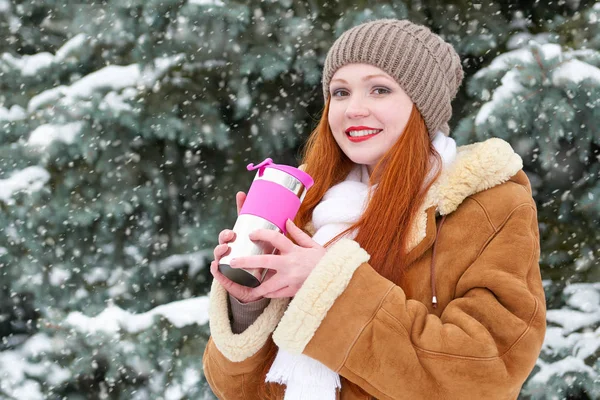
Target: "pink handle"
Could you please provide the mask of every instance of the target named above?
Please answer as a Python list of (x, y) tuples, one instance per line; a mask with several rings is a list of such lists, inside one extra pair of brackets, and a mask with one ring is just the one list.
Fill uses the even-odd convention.
[(285, 225), (288, 218), (293, 220), (299, 210), (301, 203), (299, 198), (289, 190), (279, 184), (265, 180), (255, 180), (249, 189), (248, 194), (239, 215), (246, 214), (251, 214), (266, 219), (278, 227), (285, 234), (286, 232)]
[(254, 170), (259, 169), (259, 170), (258, 174), (261, 178), (267, 165), (272, 165), (273, 163), (272, 159), (271, 158), (267, 158), (256, 166), (255, 167), (253, 163), (251, 163), (247, 165), (247, 170), (250, 171)]

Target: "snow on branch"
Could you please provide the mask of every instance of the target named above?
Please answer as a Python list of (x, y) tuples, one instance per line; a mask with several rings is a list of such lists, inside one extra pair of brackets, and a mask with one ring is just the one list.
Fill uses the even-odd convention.
[(114, 305), (108, 307), (98, 315), (94, 317), (89, 317), (79, 312), (73, 312), (68, 315), (65, 322), (81, 332), (88, 333), (103, 332), (111, 334), (118, 334), (122, 332), (133, 333), (137, 333), (149, 328), (153, 323), (156, 316), (160, 316), (166, 319), (177, 328), (193, 324), (202, 325), (208, 323), (208, 296), (204, 296), (173, 302), (159, 306), (145, 313), (139, 314), (133, 314)]
[(31, 166), (15, 172), (7, 179), (0, 179), (0, 200), (10, 205), (14, 203), (12, 197), (17, 193), (22, 191), (30, 193), (40, 190), (50, 178), (49, 173), (44, 168), (37, 166)]
[(84, 124), (83, 122), (79, 121), (62, 125), (48, 124), (41, 125), (32, 132), (29, 137), (28, 144), (44, 148), (54, 141), (61, 141), (68, 144), (73, 142), (80, 131)]

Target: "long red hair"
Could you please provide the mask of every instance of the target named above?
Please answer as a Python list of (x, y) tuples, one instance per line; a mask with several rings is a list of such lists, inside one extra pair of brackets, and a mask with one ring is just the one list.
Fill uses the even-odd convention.
[[(327, 243), (325, 247), (333, 243), (347, 232), (357, 229), (357, 235), (355, 239), (371, 256), (369, 263), (379, 274), (397, 284), (401, 282), (406, 268), (405, 261), (407, 240), (417, 214), (431, 185), (438, 177), (441, 171), (441, 158), (434, 148), (429, 136), (424, 119), (414, 104), (410, 116), (402, 135), (376, 165), (370, 177), (370, 185), (379, 184), (361, 218), (353, 225)], [(320, 121), (309, 137), (303, 152), (301, 164), (305, 164), (305, 171), (313, 177), (315, 183), (308, 192), (294, 221), (297, 226), (304, 227), (311, 221), (313, 211), (330, 187), (344, 180), (354, 165), (352, 161), (341, 151), (331, 132), (328, 119), (329, 99), (325, 105)], [(261, 387), (260, 399), (278, 399), (283, 398), (284, 387), (276, 384), (266, 384)], [(274, 346), (271, 356), (271, 361), (265, 364), (263, 377), (268, 371), (277, 352)], [(425, 180), (429, 173), (433, 174), (426, 184)]]
[[(379, 184), (369, 202), (366, 210), (357, 222), (328, 243), (325, 247), (334, 242), (346, 232), (357, 229), (357, 235), (355, 239), (371, 256), (370, 265), (380, 274), (399, 285), (406, 266), (404, 262), (408, 235), (428, 190), (440, 173), (441, 159), (432, 144), (423, 118), (414, 104), (410, 117), (401, 136), (376, 165), (370, 177), (370, 185)], [(353, 166), (353, 162), (340, 150), (332, 135), (327, 118), (329, 102), (327, 102), (319, 124), (309, 137), (302, 159), (306, 172), (314, 178), (315, 184), (308, 192), (295, 219), (296, 226), (303, 227), (312, 220), (312, 212), (329, 188), (345, 179)], [(424, 185), (425, 179), (430, 171), (435, 175)]]

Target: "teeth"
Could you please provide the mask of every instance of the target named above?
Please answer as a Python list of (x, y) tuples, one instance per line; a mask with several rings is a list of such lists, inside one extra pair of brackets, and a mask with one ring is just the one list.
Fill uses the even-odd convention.
[(361, 130), (357, 131), (351, 131), (347, 133), (352, 137), (357, 137), (369, 135), (378, 133), (382, 130)]

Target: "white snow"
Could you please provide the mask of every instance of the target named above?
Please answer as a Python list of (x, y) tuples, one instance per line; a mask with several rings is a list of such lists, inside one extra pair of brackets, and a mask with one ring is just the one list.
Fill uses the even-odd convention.
[(0, 0), (0, 13), (2, 13), (6, 12), (10, 10), (10, 2), (7, 0)]
[(33, 146), (46, 147), (54, 141), (61, 141), (68, 144), (71, 144), (79, 133), (84, 124), (83, 122), (79, 121), (62, 125), (48, 124), (41, 125), (32, 132), (29, 137), (28, 144)]
[(23, 349), (29, 356), (35, 357), (43, 353), (47, 352), (52, 351), (52, 343), (50, 338), (46, 334), (41, 333), (31, 336), (25, 343)]
[[(501, 73), (507, 71), (502, 78), (500, 86), (494, 90), (491, 100), (482, 105), (475, 119), (475, 124), (480, 125), (486, 122), (495, 109), (524, 89), (517, 81), (519, 73), (518, 69), (519, 65), (531, 64), (536, 62), (532, 48), (528, 46), (502, 54), (495, 58), (488, 67), (482, 69), (475, 74), (475, 78), (480, 78), (494, 71)], [(596, 84), (600, 84), (600, 69), (574, 57), (592, 57), (592, 53), (587, 50), (583, 50), (563, 52), (558, 44), (548, 43), (536, 46), (540, 51), (542, 60), (558, 57), (560, 62), (556, 68), (551, 72), (551, 81), (556, 86), (561, 86), (570, 83), (578, 84), (585, 79), (592, 79)]]
[(598, 323), (600, 323), (600, 310), (591, 313), (587, 313), (574, 310), (564, 309), (547, 310), (547, 321), (558, 325), (562, 326), (564, 335), (571, 332), (575, 332), (582, 328), (589, 326), (593, 326)]
[[(566, 287), (563, 292), (566, 298), (566, 303), (569, 308), (555, 309), (547, 311), (547, 322), (559, 325), (563, 335), (578, 331), (583, 328), (596, 326), (600, 321), (600, 282), (594, 283), (580, 283), (572, 284)], [(548, 326), (548, 332), (552, 331)], [(600, 344), (600, 340), (597, 338), (598, 343)]]
[(600, 84), (600, 69), (592, 65), (576, 59), (572, 59), (564, 62), (555, 69), (552, 75), (552, 80), (555, 85), (559, 86), (571, 82), (577, 84), (586, 79), (590, 79), (594, 80), (596, 84)]
[(74, 83), (66, 90), (66, 95), (74, 97), (87, 98), (91, 96), (93, 92), (101, 88), (105, 88), (115, 90), (120, 90), (127, 87), (136, 85), (141, 75), (140, 67), (136, 64), (132, 64), (127, 66), (111, 65), (105, 67), (97, 71), (90, 73)]
[(13, 105), (10, 110), (4, 107), (0, 107), (0, 122), (5, 121), (11, 122), (14, 121), (21, 120), (25, 119), (27, 115), (24, 109), (18, 105)]
[(189, 5), (190, 4), (199, 5), (212, 6), (216, 6), (221, 7), (225, 5), (221, 0), (188, 0)]
[(25, 55), (19, 58), (14, 57), (9, 53), (3, 53), (1, 59), (2, 60), (16, 69), (20, 70), (22, 76), (34, 76), (41, 70), (50, 66), (54, 60), (54, 56), (50, 53), (46, 52), (42, 52), (31, 55)]
[(28, 112), (32, 112), (37, 110), (45, 106), (53, 104), (65, 94), (67, 89), (67, 86), (62, 85), (57, 87), (44, 91), (32, 97), (29, 102), (27, 108)]
[(562, 328), (558, 327), (547, 327), (545, 335), (544, 342), (542, 348), (542, 352), (551, 354), (555, 355), (567, 349), (570, 349), (572, 344), (568, 338), (575, 337), (576, 334), (569, 335), (568, 337), (564, 336), (563, 333)]
[(600, 283), (578, 283), (567, 286), (564, 290), (564, 294), (568, 297), (567, 304), (572, 308), (585, 312), (593, 312), (600, 308)]
[[(85, 34), (79, 34), (69, 40), (62, 46), (57, 51), (55, 55), (47, 52), (43, 52), (31, 55), (24, 55), (18, 58), (8, 53), (3, 53), (0, 59), (14, 68), (20, 70), (21, 76), (33, 76), (39, 74), (45, 69), (50, 67), (54, 64), (61, 63), (75, 51), (86, 43)], [(0, 2), (0, 9), (2, 8), (2, 4)]]
[[(28, 104), (27, 111), (33, 112), (47, 106), (51, 106), (60, 101), (66, 106), (80, 106), (82, 99), (89, 100), (94, 93), (100, 91), (107, 92), (100, 107), (104, 110), (112, 109), (117, 114), (123, 111), (131, 111), (131, 106), (124, 101), (130, 100), (137, 96), (139, 86), (153, 87), (157, 80), (161, 79), (170, 68), (181, 63), (186, 57), (181, 54), (154, 59), (153, 64), (143, 69), (137, 64), (132, 64), (124, 66), (116, 65), (110, 65), (93, 72), (83, 77), (69, 86), (62, 85), (42, 92), (32, 97)], [(83, 40), (76, 37), (70, 40), (76, 42)], [(79, 44), (75, 43), (73, 47)]]
[(131, 111), (132, 109), (131, 105), (125, 102), (125, 97), (113, 91), (107, 93), (99, 107), (102, 110), (111, 110), (117, 114), (123, 111)]
[[(600, 326), (597, 326), (600, 321), (600, 282), (594, 283), (582, 283), (570, 284), (563, 290), (563, 294), (566, 298), (567, 308), (547, 310), (547, 321), (549, 325), (547, 329), (542, 349), (542, 357), (548, 354), (551, 358), (568, 356), (572, 360), (551, 364), (545, 364), (542, 359), (538, 360), (538, 364), (546, 365), (541, 379), (546, 379), (552, 375), (560, 376), (569, 371), (580, 371), (584, 361), (589, 361), (590, 356), (593, 360), (600, 350)], [(560, 326), (550, 326), (555, 323)], [(578, 358), (581, 362), (573, 361)]]
[(62, 62), (83, 46), (84, 46), (86, 42), (86, 38), (85, 34), (81, 33), (68, 40), (61, 48), (60, 47), (57, 51), (55, 55), (54, 62)]
[(518, 77), (518, 72), (515, 70), (509, 70), (504, 76), (501, 81), (501, 85), (493, 92), (492, 99), (482, 105), (475, 119), (475, 124), (480, 125), (486, 122), (489, 116), (495, 108), (499, 106), (503, 102), (512, 98), (516, 97), (517, 93), (523, 90), (523, 86), (517, 81)]
[(592, 25), (593, 25), (597, 24), (599, 19), (600, 19), (598, 14), (597, 13), (600, 9), (600, 2), (598, 2), (593, 5), (591, 9), (588, 13), (587, 15), (588, 23)]
[(212, 257), (212, 250), (203, 250), (194, 253), (186, 254), (178, 254), (172, 255), (160, 261), (160, 262), (151, 264), (150, 267), (153, 273), (164, 274), (174, 269), (180, 268), (183, 265), (188, 265), (188, 275), (192, 277), (196, 275), (206, 264), (206, 259)]
[(90, 285), (95, 285), (99, 283), (107, 281), (109, 277), (109, 272), (104, 268), (96, 267), (92, 269), (87, 273), (83, 275), (86, 282)]
[(173, 302), (159, 306), (145, 313), (139, 314), (133, 314), (118, 307), (113, 305), (108, 307), (98, 315), (94, 317), (89, 317), (79, 312), (71, 312), (66, 319), (66, 323), (72, 326), (81, 332), (92, 333), (100, 331), (112, 334), (117, 334), (122, 331), (132, 333), (136, 333), (146, 329), (152, 325), (155, 316), (159, 315), (165, 318), (177, 328), (192, 324), (202, 325), (208, 322), (208, 296), (204, 296)]
[(562, 328), (556, 327), (548, 327), (546, 333), (542, 349), (542, 354), (549, 354), (555, 357), (563, 354), (569, 354), (574, 356), (583, 360), (592, 355), (600, 349), (600, 327), (594, 332), (572, 333), (565, 336)]
[[(530, 48), (522, 48), (520, 49), (511, 51), (501, 54), (492, 61), (489, 66), (477, 72), (475, 75), (476, 76), (490, 70), (503, 70), (512, 67), (515, 62), (522, 64), (529, 63), (535, 61), (533, 54)], [(556, 44), (544, 44), (540, 46), (543, 59), (549, 59), (561, 55), (562, 51), (560, 45)]]
[(182, 399), (185, 395), (185, 393), (181, 387), (180, 385), (175, 382), (170, 382), (168, 387), (165, 390), (165, 400), (178, 400)]
[(152, 64), (145, 67), (142, 71), (138, 84), (148, 87), (152, 87), (161, 78), (173, 67), (182, 64), (185, 59), (185, 54), (180, 53), (172, 56), (162, 57), (154, 59)]
[(51, 285), (55, 286), (59, 286), (65, 283), (71, 276), (71, 272), (67, 270), (55, 267), (54, 267), (50, 270), (49, 275), (49, 281)]
[(531, 378), (531, 382), (539, 384), (547, 384), (553, 376), (562, 376), (570, 372), (577, 372), (589, 375), (590, 377), (595, 378), (597, 375), (593, 368), (586, 365), (583, 360), (570, 356), (553, 363), (538, 362), (541, 368), (542, 369)]
[(12, 173), (10, 177), (6, 179), (0, 179), (0, 201), (9, 204), (13, 204), (12, 196), (16, 193), (22, 191), (30, 193), (41, 189), (50, 178), (50, 174), (43, 168), (38, 166), (31, 166)]
[(56, 350), (57, 344), (53, 343), (51, 339), (43, 333), (39, 333), (32, 336), (19, 348), (15, 350), (7, 350), (0, 352), (0, 393), (8, 395), (15, 399), (40, 400), (45, 398), (41, 390), (41, 386), (36, 380), (30, 379), (35, 377), (52, 385), (58, 385), (70, 378), (71, 374), (68, 370), (64, 369), (49, 361), (41, 363), (29, 362), (30, 358), (39, 356), (39, 355), (52, 349)]
[(9, 26), (9, 30), (12, 34), (16, 34), (22, 26), (23, 24), (20, 18), (9, 12), (8, 17)]
[(194, 389), (194, 388), (200, 381), (200, 376), (199, 372), (195, 369), (190, 368), (186, 368), (183, 374), (183, 382), (170, 382), (169, 385), (165, 391), (165, 400), (180, 400), (188, 397), (187, 394)]
[(535, 42), (539, 44), (545, 44), (549, 42), (550, 33), (542, 33), (533, 35), (529, 33), (523, 32), (518, 32), (510, 37), (507, 42), (506, 47), (511, 50), (518, 49), (531, 43), (531, 42)]
[[(597, 353), (600, 349), (600, 327), (594, 332), (585, 332), (579, 335), (576, 342), (573, 347), (574, 352), (574, 356), (584, 360), (589, 357)], [(572, 334), (571, 336), (576, 334)]]

